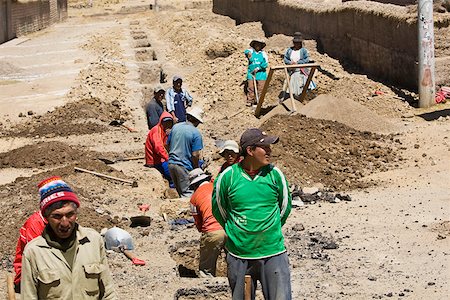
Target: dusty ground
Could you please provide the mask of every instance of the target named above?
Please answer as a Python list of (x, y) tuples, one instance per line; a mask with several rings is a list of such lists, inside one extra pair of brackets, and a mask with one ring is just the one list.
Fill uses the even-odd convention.
[[(260, 22), (237, 25), (229, 18), (212, 14), (209, 1), (159, 1), (159, 11), (150, 10), (147, 2), (137, 0), (128, 2), (98, 1), (90, 8), (83, 2), (71, 3), (70, 17), (67, 21), (35, 34), (0, 45), (0, 118), (2, 132), (0, 138), (0, 213), (1, 275), (10, 271), (19, 227), (38, 205), (37, 182), (49, 175), (60, 175), (75, 189), (82, 201), (81, 224), (99, 229), (116, 225), (131, 232), (138, 256), (148, 262), (145, 267), (135, 267), (120, 254), (109, 253), (109, 262), (120, 298), (133, 299), (229, 299), (226, 277), (207, 280), (196, 278), (199, 233), (190, 225), (171, 225), (161, 217), (165, 213), (169, 220), (188, 217), (188, 201), (176, 198), (158, 172), (143, 167), (143, 159), (105, 165), (98, 157), (114, 159), (142, 154), (146, 133), (146, 125), (142, 107), (155, 84), (165, 78), (167, 88), (174, 73), (185, 76), (184, 86), (194, 95), (194, 102), (206, 109), (205, 124), (200, 126), (205, 142), (204, 156), (210, 159), (209, 170), (215, 175), (221, 162), (214, 145), (217, 140), (237, 139), (246, 128), (256, 126), (280, 137), (280, 143), (274, 147), (273, 160), (285, 173), (290, 183), (305, 187), (317, 187), (327, 191), (348, 193), (352, 200), (338, 203), (319, 202), (294, 209), (284, 229), (292, 268), (293, 295), (295, 299), (368, 299), (373, 298), (446, 299), (449, 294), (450, 220), (449, 216), (450, 134), (449, 103), (426, 110), (413, 108), (416, 95), (369, 79), (364, 75), (351, 73), (337, 61), (318, 53), (313, 40), (305, 42), (313, 58), (321, 67), (314, 79), (319, 86), (298, 109), (303, 115), (288, 115), (277, 99), (283, 80), (279, 73), (273, 79), (261, 119), (255, 118), (251, 109), (241, 110), (245, 101), (242, 83), (246, 71), (242, 52), (253, 37), (264, 37)], [(277, 35), (268, 38), (267, 49), (271, 64), (279, 63), (285, 48), (290, 45), (291, 37)], [(150, 203), (151, 226), (130, 228), (130, 217), (140, 215), (138, 205)], [(139, 187), (74, 171), (75, 166), (128, 180), (136, 180)], [(126, 128), (109, 126), (110, 120), (120, 119), (138, 131), (132, 134)], [(438, 46), (440, 52), (447, 56), (445, 47)], [(398, 100), (398, 95), (404, 96), (410, 102)], [(218, 268), (225, 273), (223, 260)], [(449, 39), (446, 32), (438, 40)], [(5, 286), (0, 284), (0, 293), (5, 293)], [(383, 91), (376, 97), (374, 91)]]

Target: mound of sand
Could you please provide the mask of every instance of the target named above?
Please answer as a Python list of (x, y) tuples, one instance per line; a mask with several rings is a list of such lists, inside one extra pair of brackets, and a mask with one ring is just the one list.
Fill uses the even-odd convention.
[(326, 94), (322, 94), (317, 97), (304, 106), (299, 109), (300, 113), (310, 118), (329, 120), (338, 122), (360, 131), (367, 131), (375, 133), (384, 133), (384, 134), (396, 132), (399, 128), (386, 118), (379, 115), (361, 104), (346, 98), (339, 98)]
[(6, 75), (7, 76), (12, 74), (19, 73), (23, 70), (22, 69), (8, 62), (4, 61), (0, 61), (0, 76)]

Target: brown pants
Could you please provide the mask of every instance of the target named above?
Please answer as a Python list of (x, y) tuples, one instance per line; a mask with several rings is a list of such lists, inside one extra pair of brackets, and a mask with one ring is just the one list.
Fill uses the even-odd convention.
[[(248, 80), (248, 84), (247, 103), (248, 105), (257, 104), (256, 98), (255, 95), (255, 90), (253, 78), (252, 80)], [(257, 80), (256, 82), (258, 94), (258, 100), (260, 96), (265, 83), (265, 80)]]
[(202, 233), (200, 241), (200, 256), (199, 269), (205, 273), (215, 276), (216, 272), (216, 266), (217, 260), (224, 246), (226, 238), (225, 230), (218, 230), (216, 231)]

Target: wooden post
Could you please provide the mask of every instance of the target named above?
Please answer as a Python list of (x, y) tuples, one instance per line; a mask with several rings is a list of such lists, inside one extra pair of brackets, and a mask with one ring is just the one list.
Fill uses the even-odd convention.
[(258, 117), (259, 117), (262, 104), (264, 101), (265, 96), (271, 79), (273, 74), (273, 69), (269, 67), (269, 71), (268, 76), (266, 80), (258, 102), (255, 111), (255, 116)]
[(313, 66), (310, 71), (306, 82), (304, 86), (301, 94), (299, 98), (299, 101), (302, 102), (306, 96), (307, 91), (309, 87), (311, 81), (316, 68), (317, 67)]
[(244, 283), (245, 291), (245, 296), (244, 300), (251, 300), (252, 287), (251, 289), (252, 283), (251, 276), (249, 275), (245, 275), (245, 285)]
[[(313, 74), (315, 70), (320, 65), (312, 63), (307, 64), (286, 65), (282, 65), (271, 67), (269, 68), (269, 72), (259, 100), (257, 106), (255, 110), (255, 117), (259, 117), (261, 112), (261, 108), (263, 103), (274, 71), (277, 70), (295, 68), (311, 68), (311, 71), (307, 80), (307, 85), (305, 86), (308, 86), (312, 79)], [(306, 95), (306, 91), (304, 88), (303, 91), (300, 97), (301, 102)], [(294, 109), (295, 111), (295, 107), (294, 105)]]
[(285, 71), (286, 79), (288, 84), (289, 90), (289, 94), (292, 106), (292, 112), (295, 112), (296, 110), (295, 101), (292, 90), (292, 86), (290, 81), (290, 77), (287, 68), (285, 68), (284, 71)]

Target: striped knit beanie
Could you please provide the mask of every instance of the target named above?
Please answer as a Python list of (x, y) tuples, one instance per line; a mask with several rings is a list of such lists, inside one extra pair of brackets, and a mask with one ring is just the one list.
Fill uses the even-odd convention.
[(38, 185), (40, 196), (41, 197), (40, 204), (40, 208), (42, 213), (44, 213), (45, 209), (50, 205), (56, 202), (61, 201), (71, 201), (75, 203), (79, 208), (80, 203), (77, 197), (70, 187), (63, 181), (61, 177), (57, 176), (54, 176), (41, 181)]

